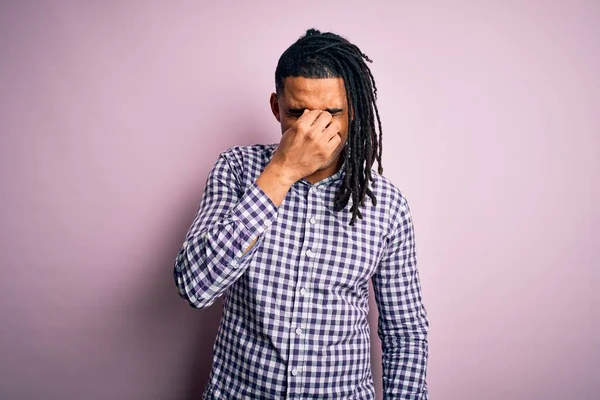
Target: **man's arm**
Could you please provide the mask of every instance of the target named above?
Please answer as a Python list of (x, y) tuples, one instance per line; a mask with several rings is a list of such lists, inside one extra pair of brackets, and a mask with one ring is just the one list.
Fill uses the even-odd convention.
[(327, 112), (319, 110), (305, 110), (291, 127), (284, 132), (271, 161), (258, 178), (239, 196), (239, 180), (226, 155), (222, 153), (210, 172), (198, 212), (175, 261), (174, 276), (180, 296), (187, 300), (190, 305), (197, 308), (208, 307), (232, 284), (243, 274), (262, 234), (277, 216), (277, 210), (291, 187), (298, 179), (310, 175), (326, 162), (340, 143), (341, 138), (338, 134), (341, 124)]
[(373, 286), (379, 314), (378, 325), (378, 334), (382, 342), (383, 384), (384, 399), (421, 400), (429, 399), (426, 380), (428, 356), (428, 342), (427, 337), (429, 325), (426, 310), (422, 301), (419, 274), (417, 268), (414, 232), (411, 214), (406, 199), (402, 197), (401, 207), (396, 218), (395, 227), (373, 279)]
[(278, 166), (269, 164), (257, 180), (250, 185), (240, 197), (238, 193), (238, 179), (230, 161), (223, 152), (209, 173), (204, 191), (197, 214), (176, 257), (173, 276), (177, 286), (179, 295), (195, 308), (207, 308), (232, 284), (243, 274), (248, 265), (248, 261), (257, 249), (256, 244), (263, 233), (277, 217), (277, 210), (292, 185)]

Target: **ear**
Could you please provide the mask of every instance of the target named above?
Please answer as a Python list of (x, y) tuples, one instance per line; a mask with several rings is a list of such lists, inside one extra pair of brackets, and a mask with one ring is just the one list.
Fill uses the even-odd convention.
[(272, 93), (270, 97), (270, 103), (271, 109), (273, 114), (277, 120), (277, 121), (281, 123), (280, 112), (278, 97), (276, 93)]
[(354, 119), (354, 110), (352, 106), (350, 106), (349, 108), (350, 114), (351, 123)]

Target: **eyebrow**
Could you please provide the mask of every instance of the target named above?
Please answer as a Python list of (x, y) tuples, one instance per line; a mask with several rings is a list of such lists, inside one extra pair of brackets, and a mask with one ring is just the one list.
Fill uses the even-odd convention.
[[(289, 111), (287, 112), (294, 114), (301, 114), (304, 112), (305, 108), (291, 108), (287, 110)], [(344, 110), (341, 108), (328, 108), (322, 111), (328, 111), (331, 114), (336, 114), (341, 112)]]

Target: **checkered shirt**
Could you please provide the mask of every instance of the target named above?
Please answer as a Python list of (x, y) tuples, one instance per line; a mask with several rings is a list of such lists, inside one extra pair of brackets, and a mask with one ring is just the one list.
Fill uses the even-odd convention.
[[(374, 181), (370, 187), (378, 201), (374, 207), (368, 195), (361, 210), (364, 217), (350, 226), (352, 199), (342, 211), (334, 211), (334, 198), (343, 182), (345, 168), (313, 185), (304, 178), (294, 183), (280, 206), (276, 206), (256, 183), (257, 178), (269, 163), (278, 143), (232, 147), (221, 153), (209, 173), (197, 213), (175, 261), (174, 278), (180, 295), (194, 308), (206, 308), (222, 296), (223, 313), (213, 348), (214, 358), (202, 399), (375, 399), (375, 394), (370, 361), (369, 284), (371, 279), (379, 314), (377, 332), (382, 342), (383, 388), (385, 399), (427, 399), (428, 320), (422, 297), (416, 258), (413, 222), (406, 199), (388, 179), (372, 170)], [(257, 237), (257, 242), (248, 252), (243, 253)]]

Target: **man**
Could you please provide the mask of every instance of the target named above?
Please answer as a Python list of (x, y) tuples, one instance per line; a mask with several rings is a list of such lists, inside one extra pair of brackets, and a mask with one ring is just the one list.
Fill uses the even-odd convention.
[[(368, 283), (372, 279), (379, 315), (378, 330), (383, 352), (383, 386), (386, 399), (427, 399), (428, 319), (422, 300), (416, 260), (413, 223), (406, 199), (392, 183), (381, 175), (381, 125), (376, 104), (376, 85), (365, 61), (372, 62), (359, 48), (338, 35), (310, 29), (281, 55), (275, 74), (276, 90), (270, 97), (271, 110), (281, 125), (282, 135), (279, 144), (236, 146), (222, 152), (209, 174), (198, 212), (175, 262), (174, 277), (180, 294), (193, 307), (206, 308), (223, 295), (223, 315), (215, 342), (212, 368), (203, 399), (375, 399), (371, 370)], [(377, 172), (371, 168), (375, 158), (380, 165)], [(364, 203), (367, 195), (372, 204)]]

